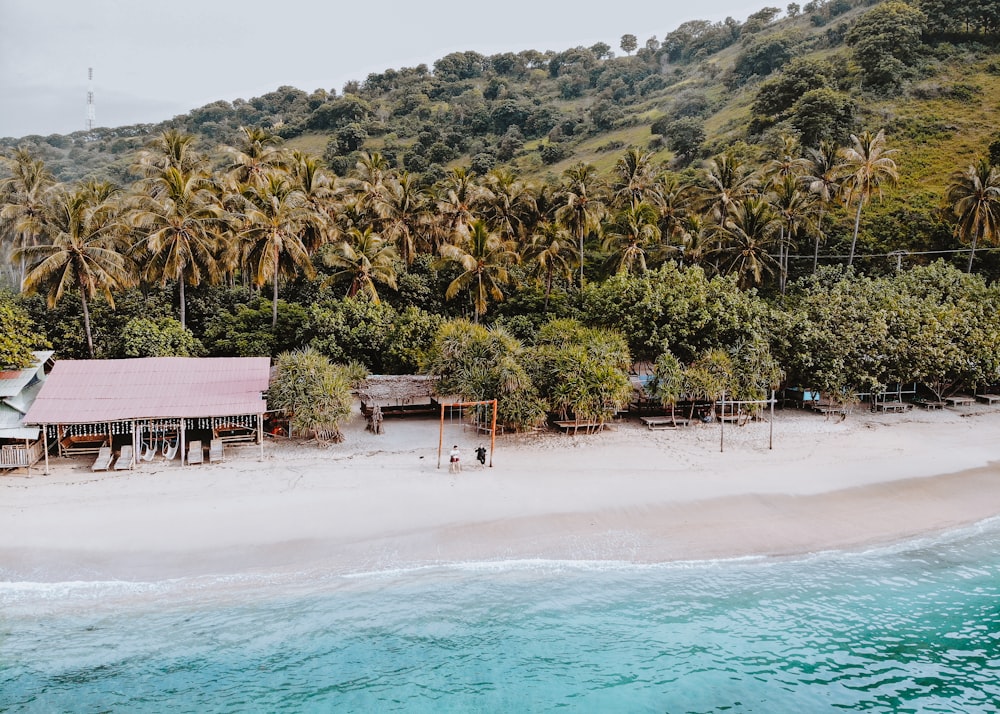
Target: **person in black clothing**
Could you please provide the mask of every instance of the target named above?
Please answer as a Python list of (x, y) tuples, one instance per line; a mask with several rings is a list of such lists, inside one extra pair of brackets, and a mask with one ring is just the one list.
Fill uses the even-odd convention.
[(480, 464), (485, 465), (486, 461), (486, 457), (487, 449), (483, 446), (479, 446), (475, 451), (477, 459), (480, 463)]

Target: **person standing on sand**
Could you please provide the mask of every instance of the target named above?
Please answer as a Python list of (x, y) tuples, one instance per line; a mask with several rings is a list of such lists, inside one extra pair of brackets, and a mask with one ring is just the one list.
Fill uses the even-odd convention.
[(449, 473), (460, 473), (461, 471), (460, 453), (457, 445), (454, 445), (450, 453), (450, 462)]

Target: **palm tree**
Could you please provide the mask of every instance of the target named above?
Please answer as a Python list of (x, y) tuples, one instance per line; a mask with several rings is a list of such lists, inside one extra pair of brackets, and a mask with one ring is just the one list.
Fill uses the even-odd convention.
[(809, 188), (812, 193), (817, 196), (818, 216), (816, 224), (816, 235), (814, 245), (814, 253), (813, 272), (817, 270), (819, 246), (823, 237), (823, 221), (825, 208), (837, 197), (840, 192), (841, 155), (838, 146), (833, 141), (823, 140), (818, 147), (808, 149), (809, 167), (809, 173), (806, 179), (809, 183)]
[(797, 139), (789, 135), (781, 135), (781, 146), (770, 153), (770, 157), (764, 167), (762, 172), (767, 181), (773, 185), (779, 181), (790, 176), (797, 179), (803, 175), (809, 168), (809, 162), (801, 154), (801, 148)]
[(682, 182), (678, 175), (671, 171), (664, 171), (656, 176), (650, 195), (653, 203), (659, 212), (659, 221), (661, 236), (671, 241), (683, 234), (685, 221), (691, 213), (695, 197), (694, 188), (691, 184)]
[(437, 207), (441, 218), (440, 228), (444, 236), (453, 236), (465, 232), (486, 198), (486, 193), (476, 180), (476, 172), (460, 167), (453, 169), (447, 174), (438, 187)]
[(324, 264), (330, 267), (342, 268), (338, 272), (333, 274), (332, 279), (348, 276), (352, 279), (346, 297), (353, 297), (359, 294), (365, 295), (376, 304), (380, 302), (375, 283), (381, 283), (396, 289), (396, 273), (395, 266), (398, 256), (394, 246), (383, 241), (369, 226), (362, 230), (355, 228), (349, 229), (346, 239), (340, 242), (322, 256)]
[(168, 129), (155, 137), (139, 154), (133, 169), (137, 173), (149, 176), (154, 176), (171, 168), (184, 172), (190, 172), (201, 168), (204, 161), (203, 157), (195, 151), (196, 136), (184, 133), (176, 129)]
[(580, 268), (580, 288), (583, 289), (584, 279), (584, 240), (588, 232), (599, 227), (604, 211), (603, 188), (597, 177), (597, 170), (593, 165), (581, 162), (565, 170), (563, 176), (563, 186), (560, 192), (559, 206), (556, 212), (557, 220), (574, 232), (578, 239)]
[(874, 196), (881, 196), (883, 186), (894, 186), (899, 177), (895, 163), (891, 157), (898, 150), (886, 148), (884, 130), (880, 130), (874, 137), (870, 132), (864, 132), (861, 136), (851, 135), (852, 146), (843, 150), (843, 168), (845, 179), (844, 187), (847, 203), (856, 202), (857, 208), (848, 265), (852, 265), (858, 236), (862, 210), (865, 204)]
[(244, 184), (242, 194), (244, 221), (240, 231), (241, 238), (246, 242), (245, 261), (251, 268), (254, 286), (261, 287), (270, 280), (272, 284), (272, 327), (277, 327), (278, 286), (281, 275), (294, 276), (299, 268), (311, 279), (315, 272), (310, 261), (309, 251), (302, 240), (306, 230), (315, 217), (307, 205), (303, 192), (292, 184), (286, 175), (275, 170), (264, 174), (257, 184)]
[(627, 206), (640, 201), (651, 201), (650, 193), (653, 189), (654, 179), (652, 167), (652, 153), (643, 151), (631, 146), (617, 162), (614, 169), (616, 176), (612, 189), (613, 193), (612, 202), (618, 206)]
[(501, 168), (490, 171), (485, 178), (485, 196), (483, 213), (487, 222), (507, 240), (523, 240), (530, 232), (532, 219), (536, 212), (535, 196), (530, 187), (518, 179), (510, 169)]
[(552, 286), (553, 278), (556, 273), (562, 273), (568, 281), (572, 276), (571, 264), (573, 248), (573, 240), (568, 231), (557, 223), (547, 222), (538, 226), (533, 234), (524, 254), (524, 258), (536, 265), (540, 273), (544, 273), (545, 297), (544, 308), (547, 312)]
[[(21, 251), (36, 244), (43, 230), (43, 222), (47, 193), (55, 184), (55, 180), (42, 160), (34, 158), (28, 149), (21, 147), (9, 158), (3, 157), (3, 162), (11, 175), (0, 182), (0, 239), (9, 240), (14, 251)], [(26, 273), (26, 262), (22, 256), (19, 271), (19, 285), (23, 284)]]
[(267, 175), (277, 169), (287, 168), (287, 158), (279, 147), (280, 138), (258, 127), (240, 127), (241, 139), (236, 147), (226, 147), (232, 158), (226, 172), (234, 184), (254, 184), (265, 179)]
[(383, 235), (395, 243), (398, 254), (407, 266), (412, 265), (418, 250), (420, 233), (429, 231), (426, 195), (422, 192), (413, 176), (404, 171), (388, 182), (385, 193), (378, 208), (384, 227)]
[(980, 158), (976, 163), (953, 175), (947, 189), (947, 199), (951, 209), (957, 220), (955, 228), (956, 234), (971, 247), (967, 268), (967, 272), (971, 273), (975, 251), (979, 242), (984, 241), (995, 245), (1000, 234), (1000, 174), (987, 159)]
[(804, 191), (801, 180), (792, 174), (785, 174), (772, 183), (771, 203), (777, 213), (780, 224), (779, 253), (779, 264), (780, 270), (779, 285), (781, 293), (784, 294), (788, 271), (788, 256), (794, 237), (805, 221), (813, 199), (813, 194)]
[(440, 248), (441, 257), (446, 261), (457, 263), (463, 269), (462, 273), (449, 284), (445, 297), (450, 300), (462, 289), (471, 288), (474, 311), (474, 320), (477, 324), (481, 315), (486, 313), (489, 298), (499, 301), (503, 299), (502, 286), (510, 281), (507, 266), (517, 261), (517, 255), (511, 248), (509, 242), (502, 240), (496, 233), (490, 232), (486, 223), (481, 219), (475, 219), (469, 224), (468, 231), (461, 234), (457, 244), (444, 243)]
[(112, 289), (130, 287), (134, 282), (135, 272), (127, 258), (116, 247), (122, 227), (119, 214), (121, 210), (116, 201), (118, 190), (108, 183), (91, 181), (71, 189), (60, 187), (54, 189), (45, 205), (40, 224), (47, 244), (26, 246), (20, 252), (32, 265), (23, 282), (24, 293), (31, 294), (45, 290), (49, 307), (54, 307), (69, 288), (79, 290), (89, 356), (93, 358), (95, 354), (90, 320), (89, 303), (101, 292), (114, 307)]
[(332, 221), (329, 214), (335, 207), (338, 192), (333, 178), (322, 169), (321, 163), (318, 159), (298, 151), (293, 151), (288, 168), (288, 173), (294, 187), (302, 192), (305, 203), (313, 218), (305, 225), (302, 240), (310, 254), (314, 254), (327, 242)]
[(754, 191), (757, 181), (756, 174), (732, 151), (728, 151), (705, 163), (703, 177), (707, 186), (702, 193), (705, 205), (711, 212), (718, 226), (725, 227), (729, 214), (737, 204)]
[(162, 287), (170, 280), (177, 280), (180, 324), (186, 327), (186, 308), (185, 285), (198, 286), (204, 279), (213, 284), (223, 276), (218, 257), (222, 210), (210, 179), (201, 172), (186, 171), (171, 165), (144, 183), (146, 192), (136, 197), (130, 216), (130, 224), (145, 235), (134, 247), (142, 258), (144, 279), (158, 281)]
[(660, 238), (657, 213), (654, 207), (649, 204), (640, 202), (631, 205), (615, 214), (614, 219), (604, 230), (604, 249), (617, 257), (617, 272), (642, 273), (646, 271), (645, 247), (658, 242)]
[(763, 197), (753, 196), (738, 204), (731, 214), (721, 232), (725, 240), (717, 250), (723, 257), (721, 267), (724, 273), (736, 273), (738, 284), (742, 289), (761, 285), (765, 273), (774, 273), (775, 261), (770, 253), (775, 243), (775, 236), (780, 226), (780, 221), (769, 204)]

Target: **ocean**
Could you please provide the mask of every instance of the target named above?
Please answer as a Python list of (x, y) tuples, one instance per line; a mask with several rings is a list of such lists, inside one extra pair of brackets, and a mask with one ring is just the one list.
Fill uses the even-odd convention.
[(990, 521), (961, 531), (862, 552), (830, 552), (789, 560), (757, 559), (648, 565), (622, 563), (526, 561), (466, 564), (348, 575), (330, 572), (270, 573), (149, 583), (0, 583), (0, 712), (760, 712), (1000, 712), (1000, 521)]

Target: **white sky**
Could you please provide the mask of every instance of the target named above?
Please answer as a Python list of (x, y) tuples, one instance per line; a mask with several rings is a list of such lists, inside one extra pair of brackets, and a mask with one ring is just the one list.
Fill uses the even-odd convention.
[(391, 68), (428, 64), (452, 51), (472, 50), (485, 54), (528, 49), (561, 51), (573, 46), (607, 42), (617, 53), (620, 35), (632, 32), (642, 44), (649, 36), (661, 37), (690, 19), (722, 20), (728, 15), (741, 20), (765, 5), (786, 5), (762, 0), (702, 0), (698, 2), (635, 0), (622, 5), (612, 0), (585, 0), (554, 2), (523, 0), (476, 3), (469, 0), (374, 0), (347, 2), (332, 0), (153, 0), (0, 0), (0, 137), (68, 133), (85, 128), (87, 116), (88, 67), (94, 68), (96, 126), (113, 126), (162, 121), (219, 99), (251, 98), (288, 84), (309, 92), (319, 88), (341, 90), (346, 81)]

